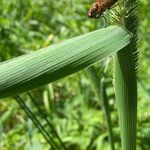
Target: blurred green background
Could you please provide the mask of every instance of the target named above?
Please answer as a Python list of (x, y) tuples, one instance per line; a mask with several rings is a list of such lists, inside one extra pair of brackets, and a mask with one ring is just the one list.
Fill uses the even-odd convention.
[[(41, 0), (0, 0), (0, 62), (28, 53), (54, 43), (101, 28), (102, 24), (102, 21), (88, 19), (87, 14), (89, 8), (93, 0)], [(83, 70), (75, 74), (40, 88), (31, 92), (37, 102), (44, 113), (46, 114), (64, 143), (69, 150), (83, 150), (87, 149), (92, 150), (109, 150), (108, 135), (104, 113), (103, 113), (100, 99), (97, 95), (93, 82), (87, 70)], [(140, 0), (140, 12), (139, 17), (140, 21), (139, 32), (139, 43), (140, 59), (139, 63), (138, 98), (138, 117), (137, 140), (137, 146), (139, 150), (150, 150), (150, 66), (150, 1), (144, 0)], [(49, 149), (49, 146), (41, 134), (15, 100), (11, 98), (0, 100), (0, 149), (3, 150), (45, 150)], [(111, 112), (116, 149), (120, 149), (120, 141), (117, 110), (112, 84), (109, 84), (107, 89)], [(22, 94), (24, 101), (37, 117), (40, 113), (25, 94)], [(109, 68), (108, 78), (112, 80), (112, 64)], [(40, 118), (41, 123), (45, 123), (44, 119)], [(106, 64), (101, 63), (102, 66)]]

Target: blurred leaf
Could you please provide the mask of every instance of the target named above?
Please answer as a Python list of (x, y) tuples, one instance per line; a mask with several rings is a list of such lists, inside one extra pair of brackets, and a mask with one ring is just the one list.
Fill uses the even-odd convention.
[(25, 147), (25, 150), (43, 150), (43, 146), (40, 142), (33, 140), (35, 141), (32, 141), (29, 145), (28, 143)]

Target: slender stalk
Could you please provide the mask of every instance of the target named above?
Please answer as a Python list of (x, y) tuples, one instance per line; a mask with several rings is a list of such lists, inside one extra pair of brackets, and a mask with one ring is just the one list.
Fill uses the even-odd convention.
[(45, 139), (49, 144), (50, 146), (51, 144), (52, 149), (56, 150), (60, 149), (59, 148), (55, 142), (49, 134), (45, 129), (40, 122), (36, 117), (26, 105), (20, 96), (15, 96), (14, 98), (18, 103), (24, 110), (29, 117), (30, 119), (31, 117), (31, 119), (34, 124), (39, 130), (42, 134)]
[(30, 98), (34, 104), (35, 106), (35, 108), (36, 106), (38, 110), (40, 115), (42, 116), (51, 130), (52, 132), (55, 136), (61, 145), (62, 147), (62, 149), (67, 150), (67, 149), (59, 136), (55, 130), (53, 126), (47, 118), (48, 117), (44, 114), (46, 113), (43, 113), (43, 112), (36, 101), (33, 97), (28, 91), (27, 94)]
[[(106, 79), (105, 81), (106, 77), (105, 78), (108, 67), (109, 62), (108, 60), (107, 64), (100, 66), (96, 68), (97, 67), (92, 66), (88, 69), (90, 74), (95, 87), (97, 92), (97, 94), (99, 98), (102, 102), (102, 105), (104, 113), (106, 120), (107, 127), (109, 139), (110, 146), (110, 150), (114, 150), (115, 149), (114, 146), (114, 139), (113, 132), (112, 128), (113, 130), (112, 124), (110, 110), (109, 106), (108, 97), (106, 91)], [(101, 73), (100, 75), (98, 74)], [(105, 69), (104, 67), (105, 65)]]
[(125, 14), (126, 15), (122, 16), (121, 21), (124, 27), (128, 30), (133, 33), (133, 37), (131, 43), (123, 49), (117, 53), (115, 57), (114, 72), (114, 80), (115, 92), (117, 103), (119, 116), (119, 120), (121, 132), (121, 136), (122, 150), (136, 150), (136, 132), (137, 112), (137, 64), (138, 60), (137, 51), (137, 44), (138, 40), (137, 33), (138, 19), (137, 15), (138, 13), (137, 0), (126, 0), (124, 4), (125, 4)]
[(113, 132), (112, 128), (113, 130), (112, 123), (110, 113), (109, 104), (108, 97), (106, 91), (106, 85), (104, 76), (101, 80), (101, 85), (100, 92), (101, 100), (103, 104), (103, 108), (105, 115), (107, 126), (109, 136), (110, 148), (112, 150), (116, 149), (114, 147), (114, 141)]

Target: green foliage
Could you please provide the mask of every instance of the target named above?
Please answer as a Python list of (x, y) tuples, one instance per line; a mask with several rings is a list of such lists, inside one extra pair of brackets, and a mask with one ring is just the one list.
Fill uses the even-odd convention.
[(91, 32), (78, 37), (67, 40), (66, 41), (56, 45), (56, 44), (33, 53), (19, 57), (13, 59), (0, 64), (0, 70), (2, 70), (0, 77), (0, 98), (8, 97), (37, 88), (47, 83), (49, 83), (81, 70), (98, 61), (101, 61), (107, 58), (111, 55), (124, 47), (129, 44), (131, 37), (129, 33), (124, 30), (120, 28), (111, 26), (107, 28)]
[[(90, 5), (93, 1), (86, 0), (82, 1), (76, 0), (61, 0), (56, 1), (44, 0), (36, 1), (38, 0), (24, 0), (0, 0), (0, 57), (2, 61), (24, 54), (29, 53), (33, 51), (63, 40), (92, 31), (101, 27), (101, 20), (89, 20), (86, 15)], [(87, 71), (84, 70), (46, 86), (31, 92), (40, 107), (50, 121), (68, 149), (91, 149), (89, 150), (98, 149), (109, 149), (108, 136), (108, 132), (106, 128), (105, 116), (101, 110), (102, 106), (92, 81)], [(37, 149), (46, 150), (50, 148), (46, 141), (31, 121), (29, 117), (26, 116), (24, 112), (12, 98), (8, 98), (4, 101), (0, 101), (0, 148), (3, 150), (26, 149)], [(149, 57), (150, 53), (149, 46), (150, 40), (149, 36), (150, 32), (150, 13), (149, 1), (145, 0), (141, 0), (140, 5), (142, 12), (140, 15), (140, 30), (139, 28), (141, 42), (139, 43), (141, 52), (139, 76), (140, 84), (139, 88), (138, 115), (137, 144), (137, 148), (140, 150), (149, 150), (150, 132), (149, 113), (150, 115), (150, 99), (149, 95), (150, 91), (150, 70), (149, 68), (150, 64)], [(109, 100), (110, 108), (112, 119), (112, 124), (114, 133), (115, 149), (120, 150), (120, 139), (116, 106), (114, 99), (114, 94), (113, 87), (111, 83), (111, 67), (110, 65), (107, 75), (108, 84), (107, 85), (107, 93)], [(27, 106), (29, 107), (40, 120), (43, 125), (45, 124), (45, 120), (39, 115), (40, 113), (27, 96), (23, 93), (22, 97)], [(102, 68), (106, 65), (104, 61), (99, 64), (95, 64), (95, 68), (101, 67)], [(103, 69), (100, 69), (97, 73), (98, 75), (102, 74)]]
[(127, 0), (123, 3), (125, 3), (124, 13), (122, 15), (120, 19), (121, 20), (124, 27), (133, 34), (133, 37), (130, 44), (128, 45), (116, 54), (114, 68), (114, 85), (117, 104), (118, 105), (119, 121), (121, 136), (122, 150), (136, 150), (136, 137), (137, 117), (137, 83), (138, 69), (137, 71), (138, 65), (138, 34), (137, 36), (138, 30), (138, 24), (139, 26), (138, 15), (139, 11), (138, 4), (138, 0)]

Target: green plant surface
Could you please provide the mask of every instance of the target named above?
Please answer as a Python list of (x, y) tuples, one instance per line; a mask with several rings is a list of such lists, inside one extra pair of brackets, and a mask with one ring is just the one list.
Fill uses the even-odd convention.
[(0, 77), (0, 98), (11, 96), (37, 88), (47, 83), (52, 82), (56, 80), (78, 71), (85, 68), (94, 63), (105, 59), (125, 46), (129, 44), (131, 36), (126, 31), (119, 27), (113, 26), (107, 28), (94, 31), (90, 33), (73, 38), (59, 44), (53, 45), (49, 47), (45, 48), (33, 53), (29, 54), (4, 62), (0, 64), (0, 68), (1, 72)]
[(119, 121), (121, 136), (122, 150), (136, 150), (136, 144), (137, 114), (137, 83), (138, 69), (137, 71), (138, 65), (138, 46), (137, 48), (138, 40), (138, 34), (137, 36), (139, 22), (138, 21), (138, 10), (139, 12), (138, 4), (138, 0), (126, 0), (124, 3), (125, 9), (121, 19), (122, 23), (123, 26), (128, 30), (133, 33), (133, 37), (130, 44), (117, 53), (115, 57), (114, 74), (114, 80), (115, 92), (118, 108), (119, 117)]
[[(100, 28), (104, 20), (103, 18), (94, 20), (87, 17), (87, 13), (94, 0), (60, 0), (56, 1), (48, 0), (23, 0), (0, 0), (0, 62), (25, 54), (26, 54), (52, 44), (83, 34), (87, 33)], [(110, 146), (106, 121), (106, 117), (103, 112), (101, 103), (92, 82), (87, 73), (87, 69), (84, 70), (54, 82), (43, 87), (30, 92), (34, 97), (42, 111), (53, 125), (58, 134), (65, 144), (68, 150), (110, 150)], [(0, 149), (3, 150), (31, 150), (35, 149), (42, 150), (50, 150), (50, 146), (28, 116), (26, 115), (24, 110), (20, 107), (16, 101), (9, 97), (4, 100), (0, 100)], [(138, 29), (140, 41), (138, 47), (140, 50), (139, 75), (140, 84), (138, 90), (138, 97), (137, 142), (136, 140), (137, 150), (150, 150), (150, 97), (148, 96), (150, 92), (150, 38), (150, 0), (139, 0), (140, 2), (139, 6), (141, 13), (139, 14), (140, 24)], [(112, 82), (112, 67), (113, 61), (110, 56), (110, 62), (109, 69), (107, 73), (108, 79), (107, 88), (114, 136), (115, 150), (121, 150), (120, 132), (120, 128), (118, 124), (118, 118), (116, 104)], [(26, 104), (33, 112), (43, 125), (45, 125), (45, 121), (41, 116), (41, 111), (39, 112), (35, 107), (32, 102), (25, 94), (20, 94)], [(103, 62), (97, 63), (93, 66), (100, 66), (102, 71), (106, 61)], [(108, 14), (114, 10), (114, 9), (118, 11), (119, 6), (109, 10)], [(46, 127), (45, 127), (50, 134), (52, 132), (47, 125)], [(122, 0), (119, 0), (120, 6), (123, 6)], [(99, 76), (103, 74), (103, 72), (97, 71)], [(106, 14), (106, 19), (109, 19)]]

